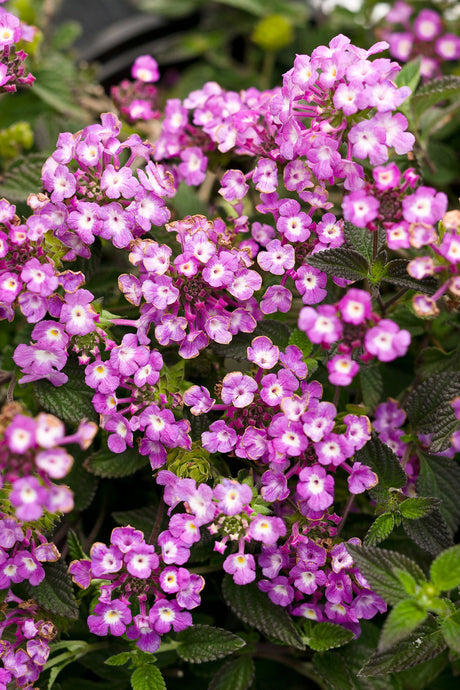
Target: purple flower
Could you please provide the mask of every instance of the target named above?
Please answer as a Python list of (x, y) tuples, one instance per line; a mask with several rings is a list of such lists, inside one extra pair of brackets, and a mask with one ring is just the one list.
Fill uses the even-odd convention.
[(255, 567), (255, 562), (254, 557), (250, 554), (238, 553), (229, 555), (225, 560), (223, 566), (224, 571), (232, 575), (235, 583), (241, 585), (249, 584), (250, 582), (254, 581), (256, 576)]
[(72, 335), (78, 335), (83, 336), (95, 330), (95, 319), (97, 315), (91, 304), (94, 298), (93, 294), (85, 289), (80, 289), (72, 294), (66, 294), (65, 298), (66, 302), (62, 306), (60, 316), (60, 320), (64, 325), (67, 332)]
[(109, 633), (115, 636), (120, 636), (124, 634), (126, 630), (126, 625), (132, 621), (132, 615), (129, 606), (126, 602), (121, 599), (115, 599), (110, 602), (100, 602), (95, 606), (93, 614), (89, 616), (87, 621), (90, 632), (99, 636), (104, 636)]
[(237, 440), (237, 435), (235, 430), (227, 425), (223, 420), (219, 420), (210, 424), (209, 431), (202, 433), (202, 443), (204, 448), (211, 452), (218, 452), (229, 453), (234, 447)]
[(247, 347), (247, 357), (249, 361), (253, 362), (263, 369), (270, 369), (274, 367), (278, 361), (279, 357), (279, 348), (273, 344), (269, 337), (263, 336), (258, 336), (252, 340), (251, 347)]
[(310, 305), (319, 303), (325, 298), (327, 294), (326, 286), (327, 282), (327, 275), (318, 269), (307, 265), (301, 265), (297, 271), (297, 277), (295, 281), (295, 285), (302, 298), (303, 304)]
[(398, 357), (405, 355), (412, 339), (408, 330), (400, 329), (396, 323), (389, 319), (382, 319), (377, 326), (370, 329), (366, 334), (364, 340), (365, 347), (368, 352), (376, 357), (381, 361), (386, 362), (391, 361)]
[(160, 635), (168, 632), (173, 628), (174, 632), (178, 632), (192, 625), (192, 615), (187, 611), (181, 611), (178, 605), (175, 601), (169, 601), (166, 599), (161, 599), (156, 601), (151, 610), (151, 618), (154, 625), (155, 629)]
[(246, 484), (241, 484), (234, 480), (224, 478), (214, 489), (214, 498), (216, 499), (219, 510), (226, 515), (231, 516), (241, 513), (245, 505), (249, 504), (252, 499), (252, 489)]
[(378, 482), (378, 476), (367, 466), (363, 465), (359, 462), (355, 462), (352, 467), (352, 471), (348, 479), (348, 486), (351, 494), (357, 494), (362, 493), (366, 490), (375, 486)]
[(310, 509), (316, 511), (322, 511), (331, 506), (334, 499), (334, 481), (333, 477), (327, 474), (324, 468), (320, 465), (314, 465), (311, 467), (307, 467), (302, 469), (299, 475), (300, 480), (297, 486), (297, 490), (300, 496), (307, 501)]
[(254, 398), (254, 394), (258, 387), (257, 383), (252, 378), (238, 371), (227, 373), (223, 380), (223, 386), (221, 395), (222, 401), (226, 404), (232, 405), (237, 408), (244, 408), (251, 404)]
[(294, 248), (290, 244), (282, 245), (279, 239), (274, 239), (269, 242), (266, 247), (266, 251), (258, 252), (257, 261), (262, 269), (276, 275), (283, 275), (285, 271), (294, 268), (295, 260)]
[(305, 331), (308, 337), (313, 343), (318, 344), (330, 345), (338, 340), (342, 334), (343, 326), (336, 314), (336, 308), (331, 305), (321, 305), (317, 310), (308, 306), (302, 308), (299, 315), (298, 324), (299, 329)]
[(272, 581), (266, 580), (262, 580), (258, 582), (258, 586), (261, 591), (267, 592), (269, 597), (273, 603), (282, 606), (287, 606), (294, 600), (294, 589), (290, 586), (288, 577), (282, 576), (277, 576)]
[(286, 526), (283, 520), (278, 517), (272, 517), (257, 515), (255, 519), (251, 521), (248, 532), (252, 539), (263, 542), (267, 547), (275, 544), (278, 539), (286, 534)]
[(334, 356), (327, 364), (329, 375), (329, 380), (333, 385), (348, 386), (352, 381), (359, 370), (359, 364), (355, 361), (351, 359), (350, 355), (347, 354), (339, 355)]

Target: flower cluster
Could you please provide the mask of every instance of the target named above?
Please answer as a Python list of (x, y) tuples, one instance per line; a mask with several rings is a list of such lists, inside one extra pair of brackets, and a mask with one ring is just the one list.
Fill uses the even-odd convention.
[(0, 92), (16, 92), (18, 86), (29, 86), (35, 81), (35, 77), (30, 73), (26, 73), (25, 61), (28, 55), (22, 49), (16, 50), (16, 44), (20, 41), (30, 41), (34, 38), (35, 29), (23, 23), (14, 15), (0, 7)]
[(153, 652), (159, 648), (161, 635), (167, 633), (172, 629), (177, 632), (192, 625), (192, 617), (189, 611), (200, 604), (200, 593), (204, 585), (204, 579), (182, 567), (177, 568), (170, 565), (177, 562), (164, 547), (165, 540), (160, 536), (157, 541), (162, 544), (162, 559), (157, 555), (153, 545), (146, 543), (142, 532), (129, 526), (113, 529), (109, 546), (99, 542), (93, 543), (89, 558), (71, 562), (69, 569), (75, 583), (82, 588), (88, 588), (93, 581), (105, 581), (99, 587), (98, 601), (88, 619), (88, 625), (91, 632), (100, 636), (111, 635), (120, 636), (126, 633), (129, 640), (136, 640), (136, 644), (142, 651)]
[[(391, 26), (382, 30), (382, 35), (389, 44), (390, 54), (399, 61), (404, 62), (420, 57), (421, 61), (421, 76), (427, 79), (442, 75), (442, 62), (458, 60), (460, 56), (460, 39), (457, 35), (445, 31), (443, 18), (436, 10), (424, 8), (413, 16), (414, 9), (411, 5), (401, 0), (398, 0), (385, 16), (385, 22)], [(403, 30), (394, 30), (401, 27)]]
[(328, 362), (329, 380), (333, 385), (348, 386), (359, 369), (359, 365), (352, 355), (358, 356), (365, 362), (375, 357), (385, 363), (405, 355), (411, 340), (409, 331), (400, 328), (393, 320), (380, 317), (372, 312), (371, 297), (369, 293), (363, 290), (352, 288), (334, 305), (322, 305), (316, 308), (308, 306), (301, 308), (298, 323), (299, 329), (305, 332), (312, 343), (318, 344), (327, 349), (338, 343), (338, 353), (333, 355)]
[(154, 58), (148, 55), (144, 55), (137, 57), (131, 69), (131, 75), (134, 81), (124, 80), (117, 86), (111, 87), (111, 96), (114, 102), (120, 110), (121, 115), (125, 117), (130, 124), (140, 120), (151, 121), (159, 118), (162, 115), (158, 109), (153, 110), (153, 107), (158, 98), (157, 89), (152, 83), (159, 80), (159, 74), (158, 65)]
[(64, 425), (57, 417), (42, 412), (35, 418), (23, 414), (19, 405), (13, 403), (4, 407), (1, 412), (2, 436), (0, 443), (0, 451), (1, 485), (10, 486), (8, 498), (15, 511), (16, 517), (25, 522), (40, 520), (45, 510), (53, 514), (58, 512), (67, 513), (73, 509), (73, 495), (69, 488), (62, 484), (55, 484), (53, 480), (63, 479), (69, 472), (73, 463), (73, 457), (61, 446), (77, 442), (81, 448), (88, 448), (97, 430), (97, 425), (83, 420), (74, 434), (66, 436)]

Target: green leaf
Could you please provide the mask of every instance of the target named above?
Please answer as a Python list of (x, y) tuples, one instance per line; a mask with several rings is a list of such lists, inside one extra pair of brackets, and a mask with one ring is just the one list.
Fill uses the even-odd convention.
[(440, 499), (432, 497), (413, 497), (405, 500), (399, 505), (399, 509), (404, 518), (412, 520), (416, 520), (429, 514), (436, 508), (438, 508), (441, 502)]
[(166, 685), (159, 669), (152, 664), (145, 664), (135, 669), (131, 677), (131, 685), (133, 690), (166, 690)]
[(395, 522), (393, 513), (387, 512), (379, 516), (376, 519), (369, 529), (365, 537), (364, 542), (365, 546), (375, 546), (384, 540), (390, 535), (394, 528)]
[(408, 599), (397, 604), (391, 611), (387, 617), (384, 624), (378, 648), (379, 653), (385, 651), (407, 637), (426, 619), (427, 613), (416, 601)]
[(458, 488), (460, 485), (460, 468), (458, 464), (455, 460), (445, 457), (432, 456), (419, 451), (418, 455), (420, 463), (420, 467), (419, 476), (417, 482), (417, 491), (419, 495), (435, 496), (441, 499), (440, 511), (445, 521), (454, 534), (460, 525), (460, 502), (458, 499)]
[(419, 546), (424, 550), (433, 555), (439, 554), (442, 550), (447, 548), (452, 545), (452, 534), (442, 515), (438, 509), (434, 509), (430, 514), (416, 520), (409, 520), (403, 519), (403, 527), (407, 535)]
[(271, 602), (267, 595), (258, 589), (254, 582), (244, 586), (236, 585), (230, 575), (225, 575), (223, 582), (223, 595), (227, 604), (241, 620), (265, 634), (268, 638), (275, 639), (278, 643), (291, 646), (303, 650), (304, 646), (302, 639), (293, 623), (291, 618), (285, 609)]
[(460, 653), (460, 611), (457, 612), (443, 620), (441, 624), (441, 630), (447, 645), (457, 653)]
[(156, 514), (158, 508), (154, 504), (144, 507), (127, 511), (118, 511), (111, 514), (116, 523), (123, 526), (127, 526), (129, 525), (141, 531), (148, 536), (152, 531), (154, 525)]
[(148, 463), (148, 456), (141, 456), (137, 448), (128, 448), (122, 453), (116, 454), (108, 449), (102, 449), (89, 456), (85, 462), (85, 466), (88, 471), (100, 477), (109, 478), (123, 477), (131, 475), (143, 467)]
[(42, 153), (33, 153), (26, 156), (22, 156), (14, 160), (10, 165), (6, 173), (2, 176), (0, 184), (0, 197), (5, 197), (12, 203), (26, 202), (30, 193), (38, 193), (42, 188), (41, 175), (41, 171), (44, 161), (44, 157)]
[(424, 379), (447, 372), (451, 372), (458, 371), (460, 366), (459, 353), (457, 349), (447, 353), (436, 347), (427, 347), (421, 353), (421, 362), (417, 370), (418, 375), (423, 379)]
[(460, 586), (460, 544), (450, 548), (439, 555), (432, 564), (430, 570), (430, 576), (433, 583), (439, 591), (447, 591), (456, 587)]
[(395, 572), (396, 569), (404, 570), (414, 577), (417, 583), (422, 583), (426, 581), (423, 572), (415, 562), (404, 555), (396, 552), (375, 547), (363, 546), (359, 547), (347, 543), (346, 547), (360, 571), (368, 581), (371, 588), (391, 605), (395, 605), (408, 598), (403, 585)]
[(434, 658), (446, 648), (446, 644), (434, 618), (430, 615), (425, 623), (424, 623), (406, 639), (402, 641), (383, 652), (375, 652), (359, 673), (360, 676), (372, 676), (401, 671), (407, 669)]
[(252, 683), (254, 676), (254, 663), (250, 656), (244, 655), (235, 660), (231, 660), (225, 663), (212, 679), (207, 690), (247, 690)]
[(372, 412), (373, 412), (382, 399), (383, 393), (383, 380), (380, 365), (373, 363), (375, 364), (366, 364), (360, 365), (359, 375), (363, 400), (364, 405)]
[(395, 453), (388, 445), (383, 443), (374, 432), (371, 439), (359, 450), (355, 453), (354, 460), (370, 467), (377, 475), (379, 479), (379, 484), (372, 489), (372, 494), (376, 496), (377, 500), (382, 501), (386, 499), (389, 489), (397, 489), (406, 485), (407, 477)]
[(132, 656), (132, 652), (124, 652), (117, 654), (107, 658), (104, 663), (111, 666), (120, 666), (126, 664), (130, 660)]
[(304, 261), (312, 266), (317, 268), (329, 275), (353, 281), (357, 281), (362, 280), (367, 277), (369, 270), (369, 265), (366, 259), (359, 253), (353, 250), (341, 248), (335, 248), (322, 251), (316, 254), (307, 256)]
[(405, 86), (409, 86), (413, 95), (420, 81), (420, 73), (421, 59), (418, 58), (405, 64), (397, 74), (394, 80), (396, 85), (399, 87)]
[(68, 379), (66, 385), (56, 387), (46, 380), (40, 380), (34, 384), (36, 398), (45, 411), (49, 412), (76, 428), (83, 419), (98, 422), (98, 416), (92, 404), (93, 390), (81, 383), (84, 375), (83, 368), (78, 365), (76, 358), (71, 357), (65, 369)]
[(353, 639), (354, 635), (353, 633), (342, 626), (329, 622), (320, 622), (315, 625), (308, 641), (308, 644), (311, 649), (322, 652), (334, 648), (342, 646)]
[(286, 324), (274, 319), (265, 319), (257, 325), (257, 327), (251, 335), (251, 341), (255, 337), (263, 335), (271, 339), (279, 347), (283, 349), (289, 344), (290, 330)]
[(320, 654), (315, 654), (313, 658), (313, 664), (316, 671), (324, 682), (328, 690), (356, 690), (348, 670), (344, 658), (337, 653), (329, 652)]
[(96, 493), (99, 481), (94, 475), (87, 471), (83, 465), (83, 458), (87, 455), (88, 451), (83, 451), (75, 446), (70, 451), (74, 458), (74, 462), (70, 473), (65, 477), (64, 482), (72, 491), (74, 495), (74, 511), (82, 511), (89, 507)]
[(432, 434), (430, 451), (434, 453), (441, 452), (449, 447), (451, 435), (458, 427), (458, 421), (455, 417), (450, 401), (460, 395), (460, 372), (449, 372), (429, 378), (418, 386), (409, 397), (406, 408), (409, 420), (412, 426), (413, 430), (421, 434)]
[(313, 345), (307, 336), (305, 332), (298, 329), (294, 329), (290, 335), (288, 344), (297, 346), (302, 352), (304, 357), (305, 358), (309, 357), (313, 349)]
[(380, 278), (381, 282), (385, 282), (399, 287), (403, 287), (408, 289), (412, 289), (429, 294), (434, 294), (438, 286), (436, 279), (430, 277), (418, 280), (410, 276), (407, 270), (408, 260), (404, 259), (394, 259), (386, 264), (384, 271)]
[(53, 614), (70, 619), (74, 620), (78, 618), (78, 607), (76, 599), (74, 595), (72, 582), (70, 577), (64, 564), (57, 562), (44, 564), (45, 576), (44, 580), (37, 586), (25, 585), (31, 597), (43, 608)]
[[(374, 232), (370, 232), (367, 228), (360, 228), (345, 220), (344, 225), (344, 234), (347, 246), (352, 249), (356, 250), (360, 254), (367, 260), (369, 264), (372, 263), (374, 255)], [(376, 253), (379, 254), (386, 244), (386, 233), (383, 228), (379, 228), (378, 231)]]
[(74, 560), (87, 559), (88, 557), (84, 552), (83, 548), (75, 531), (70, 529), (67, 535), (67, 545), (68, 547), (70, 560)]
[(226, 630), (205, 625), (195, 625), (180, 632), (177, 637), (178, 644), (177, 653), (182, 659), (191, 663), (200, 663), (210, 661), (224, 657), (245, 646), (246, 642), (241, 638)]
[(418, 89), (417, 93), (412, 96), (411, 103), (414, 113), (418, 117), (431, 106), (452, 97), (460, 97), (460, 77), (455, 75), (450, 75), (427, 82)]

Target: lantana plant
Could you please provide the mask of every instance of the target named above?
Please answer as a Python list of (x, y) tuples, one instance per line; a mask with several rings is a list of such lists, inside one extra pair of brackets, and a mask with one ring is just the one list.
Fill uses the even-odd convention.
[[(423, 179), (420, 99), (449, 114), (460, 95), (460, 77), (417, 84), (428, 75), (417, 60), (402, 66), (386, 55), (395, 53), (394, 39), (359, 48), (341, 33), (308, 54), (296, 54), (279, 87), (228, 91), (212, 80), (183, 98), (163, 98), (155, 56), (141, 54), (133, 64), (132, 77), (113, 90), (113, 109), (78, 131), (63, 131), (41, 168), (41, 188), (27, 190), (27, 203), (20, 208), (6, 198), (0, 199), (0, 317), (8, 340), (2, 352), (0, 430), (0, 590), (2, 599), (0, 688), (173, 688), (180, 684), (229, 690), (271, 686), (280, 679), (263, 680), (274, 662), (288, 667), (293, 688), (302, 675), (320, 688), (426, 688), (425, 680), (455, 673), (460, 647), (460, 547), (454, 543), (459, 526), (460, 377), (458, 335), (460, 215), (450, 189), (434, 187)], [(9, 11), (0, 12), (4, 92), (32, 86), (15, 42), (29, 34)], [(420, 41), (436, 19), (425, 11), (413, 23)], [(398, 3), (388, 18), (408, 19), (405, 3)], [(154, 121), (158, 136), (147, 140), (138, 133)]]

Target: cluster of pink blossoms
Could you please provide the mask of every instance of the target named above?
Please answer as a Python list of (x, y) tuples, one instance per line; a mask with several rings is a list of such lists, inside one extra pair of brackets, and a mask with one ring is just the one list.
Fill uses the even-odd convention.
[(110, 95), (124, 117), (131, 123), (141, 120), (148, 121), (159, 118), (161, 114), (159, 110), (153, 110), (152, 106), (157, 100), (157, 89), (152, 83), (158, 81), (160, 76), (157, 62), (150, 55), (144, 55), (137, 57), (131, 69), (131, 75), (134, 81), (124, 80), (117, 86), (111, 87)]
[[(157, 540), (162, 550), (161, 560), (150, 543), (146, 543), (142, 532), (129, 526), (116, 528), (112, 531), (110, 547), (97, 541), (91, 548), (90, 558), (71, 562), (69, 570), (75, 583), (82, 588), (88, 588), (93, 580), (104, 581), (99, 587), (99, 599), (87, 621), (91, 632), (100, 636), (111, 635), (120, 636), (126, 633), (129, 640), (136, 640), (136, 644), (141, 650), (152, 653), (158, 649), (161, 635), (167, 633), (172, 629), (177, 632), (192, 625), (192, 617), (189, 611), (200, 604), (200, 593), (204, 585), (204, 578), (172, 564), (182, 565), (188, 558), (188, 548), (168, 548), (169, 531), (161, 533)], [(199, 538), (199, 531), (189, 518), (190, 525), (185, 538), (189, 546)], [(178, 523), (173, 517), (170, 523)]]
[(26, 73), (25, 59), (27, 58), (27, 54), (22, 50), (16, 50), (16, 44), (20, 41), (32, 41), (35, 33), (35, 29), (21, 22), (17, 17), (6, 10), (0, 7), (0, 92), (16, 92), (18, 86), (29, 86), (35, 81), (35, 77), (30, 73)]
[[(382, 36), (389, 44), (390, 55), (403, 63), (421, 56), (421, 74), (426, 80), (442, 75), (442, 64), (446, 61), (454, 61), (460, 59), (460, 38), (455, 34), (446, 32), (442, 16), (436, 10), (424, 8), (413, 17), (414, 8), (409, 3), (398, 0), (385, 16), (385, 21), (393, 27), (382, 30)], [(403, 30), (401, 31), (393, 30), (399, 25)]]
[(13, 411), (7, 405), (2, 411), (2, 419), (8, 419), (0, 441), (0, 461), (1, 475), (0, 486), (10, 487), (8, 497), (17, 518), (24, 522), (38, 521), (46, 511), (52, 514), (59, 512), (66, 513), (73, 509), (73, 495), (69, 488), (62, 484), (55, 484), (53, 480), (63, 479), (69, 472), (73, 463), (73, 457), (61, 446), (76, 443), (84, 449), (89, 447), (97, 430), (97, 425), (83, 420), (74, 434), (66, 435), (64, 425), (57, 417), (49, 414), (41, 413), (35, 418), (16, 412), (17, 405), (13, 404)]
[[(393, 320), (380, 317), (372, 312), (371, 295), (363, 290), (352, 288), (334, 305), (321, 305), (315, 309), (309, 306), (301, 308), (298, 321), (298, 328), (305, 332), (312, 343), (318, 344), (327, 349), (338, 343), (338, 353), (333, 355), (328, 362), (329, 381), (334, 385), (348, 386), (359, 370), (359, 364), (352, 356), (358, 357), (363, 361), (368, 361), (375, 357), (385, 363), (405, 355), (412, 340), (408, 331), (400, 328)], [(317, 279), (316, 269), (312, 269), (312, 282)]]

